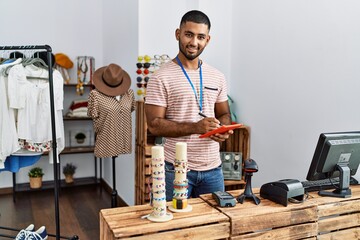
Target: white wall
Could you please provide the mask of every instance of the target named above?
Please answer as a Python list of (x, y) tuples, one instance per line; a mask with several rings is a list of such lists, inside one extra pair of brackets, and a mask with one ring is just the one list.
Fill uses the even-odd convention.
[[(0, 45), (42, 45), (46, 44), (52, 47), (53, 53), (57, 53), (61, 52), (67, 54), (76, 65), (76, 56), (86, 55), (95, 57), (97, 64), (101, 65), (103, 60), (103, 35), (96, 32), (102, 29), (102, 17), (103, 13), (101, 0), (83, 0), (73, 1), (69, 0), (59, 1), (36, 0), (32, 1), (20, 0), (12, 1), (0, 1), (0, 7), (1, 11), (0, 18)], [(75, 177), (81, 177), (94, 176), (94, 159), (92, 154), (78, 154), (74, 155), (62, 155), (62, 165), (70, 161), (79, 166)], [(53, 180), (53, 165), (49, 165), (47, 156), (43, 156), (36, 165), (42, 167), (45, 172), (44, 180)], [(12, 186), (12, 180), (11, 173), (7, 172), (0, 172), (0, 188)], [(17, 176), (17, 182), (21, 183), (28, 182), (27, 172), (32, 167), (22, 168)], [(76, 71), (74, 67), (70, 72), (73, 82), (76, 82)], [(69, 104), (66, 98), (64, 105), (66, 112)], [(0, 56), (8, 54), (1, 51)], [(83, 10), (85, 5), (90, 6), (86, 8), (86, 11)], [(25, 52), (28, 56), (30, 56), (29, 52)]]
[(230, 78), (231, 40), (231, 21), (232, 13), (231, 9), (232, 1), (204, 0), (188, 0), (184, 1), (170, 0), (151, 0), (153, 1), (140, 0), (139, 3), (139, 54), (152, 56), (155, 54), (167, 54), (172, 58), (176, 56), (178, 52), (178, 43), (175, 37), (175, 31), (179, 26), (181, 18), (187, 11), (195, 9), (204, 11), (210, 19), (212, 26), (210, 32), (211, 38), (210, 42), (204, 51), (201, 57), (210, 64), (222, 71), (226, 76)]
[[(104, 45), (103, 44), (104, 66), (114, 62), (119, 65), (128, 72), (132, 80), (132, 88), (134, 90), (136, 74), (136, 68), (138, 41), (138, 2), (129, 0), (130, 1), (107, 0), (109, 1), (103, 1), (104, 10), (103, 21), (103, 32), (102, 30)], [(132, 205), (135, 203), (135, 156), (134, 152), (135, 148), (135, 112), (133, 112), (132, 117), (133, 134), (132, 135), (132, 154), (119, 155), (115, 160), (116, 170), (116, 187), (118, 194), (127, 204)], [(104, 166), (103, 176), (105, 181), (111, 186), (113, 185), (112, 166), (112, 159), (108, 158), (103, 160)]]
[(360, 114), (358, 107), (360, 100), (360, 74), (359, 70), (360, 56), (360, 1), (328, 1), (322, 0), (312, 1), (256, 0), (258, 1), (233, 1), (232, 53), (231, 57), (232, 75), (230, 93), (236, 102), (237, 114), (241, 121), (251, 126), (251, 156), (259, 165), (259, 172), (254, 174), (253, 181), (256, 187), (264, 183), (285, 178), (305, 179), (320, 133), (325, 132), (359, 130)]

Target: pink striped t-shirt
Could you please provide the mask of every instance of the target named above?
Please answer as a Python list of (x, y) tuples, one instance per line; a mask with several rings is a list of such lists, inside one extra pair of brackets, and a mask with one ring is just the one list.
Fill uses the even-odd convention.
[[(151, 76), (147, 86), (145, 103), (160, 106), (166, 108), (166, 119), (177, 122), (196, 122), (202, 119), (199, 113), (199, 105), (197, 101), (193, 90), (188, 80), (182, 71), (181, 67), (172, 61), (166, 63)], [(165, 160), (169, 162), (174, 162), (175, 156), (175, 146), (176, 142), (183, 142), (187, 143), (187, 152), (188, 168), (192, 170), (203, 171), (212, 169), (218, 167), (221, 163), (219, 151), (219, 143), (208, 138), (199, 138), (199, 134), (192, 134), (192, 135), (174, 138), (169, 137), (165, 138), (164, 150), (165, 152)], [(221, 72), (207, 64), (203, 62), (202, 67), (203, 89), (203, 113), (209, 117), (215, 117), (214, 108), (216, 103), (227, 101), (227, 89), (225, 77)], [(199, 97), (200, 78), (199, 73), (199, 69), (195, 70), (186, 70), (186, 71), (194, 86)]]

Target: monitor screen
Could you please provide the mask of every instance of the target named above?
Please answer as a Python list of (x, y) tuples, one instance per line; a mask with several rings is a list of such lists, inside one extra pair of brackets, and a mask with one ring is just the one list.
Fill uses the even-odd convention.
[[(349, 193), (351, 197), (351, 192), (349, 188), (350, 176), (355, 175), (357, 171), (360, 161), (360, 132), (336, 132), (332, 133), (322, 133), (319, 138), (307, 176), (307, 180), (312, 181), (330, 178), (339, 177), (339, 188), (329, 195), (337, 194), (341, 195), (336, 197), (348, 197)], [(322, 191), (318, 194), (328, 196), (327, 192)]]

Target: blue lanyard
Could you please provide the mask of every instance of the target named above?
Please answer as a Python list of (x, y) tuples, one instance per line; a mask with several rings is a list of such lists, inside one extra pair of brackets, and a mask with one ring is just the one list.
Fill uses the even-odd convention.
[(200, 89), (199, 93), (200, 97), (199, 99), (198, 96), (194, 86), (186, 71), (177, 55), (176, 58), (176, 59), (183, 72), (191, 86), (195, 95), (196, 101), (198, 101), (199, 106), (200, 110), (201, 113), (202, 111), (202, 102), (203, 96), (202, 79), (202, 70), (201, 65), (199, 60), (199, 66), (200, 84)]

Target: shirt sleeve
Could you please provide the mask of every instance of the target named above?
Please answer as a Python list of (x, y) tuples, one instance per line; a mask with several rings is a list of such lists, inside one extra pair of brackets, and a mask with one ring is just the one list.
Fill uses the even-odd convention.
[(220, 91), (218, 97), (216, 101), (216, 103), (224, 102), (228, 100), (227, 89), (227, 85), (226, 80), (224, 75), (222, 74), (221, 78), (219, 80), (221, 84)]
[(63, 110), (64, 92), (64, 80), (61, 74), (58, 70), (54, 70), (53, 73), (53, 79), (54, 85), (53, 83), (54, 88), (55, 104), (55, 109), (58, 110)]
[(25, 107), (26, 97), (26, 88), (27, 84), (26, 75), (24, 69), (21, 65), (16, 65), (11, 68), (9, 72), (8, 79), (8, 88), (9, 106), (10, 108), (19, 109), (23, 108)]
[(147, 86), (145, 101), (146, 104), (150, 104), (159, 106), (163, 107), (167, 107), (168, 106), (167, 99), (167, 93), (166, 88), (160, 78), (155, 75), (157, 74), (155, 74), (151, 76)]
[(88, 116), (94, 119), (98, 118), (98, 103), (95, 96), (96, 92), (93, 90), (92, 90), (89, 95), (88, 102), (88, 113), (87, 111)]
[(136, 107), (136, 103), (134, 94), (133, 90), (129, 89), (132, 91), (130, 91), (130, 95), (132, 100), (131, 108), (131, 112), (135, 111)]

